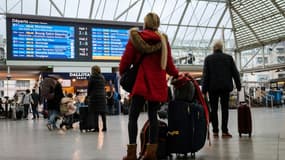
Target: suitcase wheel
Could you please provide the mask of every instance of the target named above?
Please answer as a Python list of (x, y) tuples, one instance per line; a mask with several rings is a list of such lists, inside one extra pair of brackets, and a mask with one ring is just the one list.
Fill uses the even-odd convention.
[(195, 153), (191, 153), (190, 156), (191, 159), (195, 159)]
[(239, 137), (242, 137), (242, 135), (243, 134), (239, 133)]
[(176, 159), (187, 159), (187, 153), (183, 154), (182, 155), (180, 154), (176, 154)]
[(251, 137), (251, 133), (249, 133), (249, 137)]

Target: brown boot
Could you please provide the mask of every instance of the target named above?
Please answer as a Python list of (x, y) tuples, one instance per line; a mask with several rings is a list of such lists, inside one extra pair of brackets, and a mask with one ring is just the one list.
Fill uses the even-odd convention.
[(136, 150), (137, 148), (137, 144), (129, 144), (127, 147), (127, 155), (123, 157), (123, 160), (137, 160)]
[(145, 153), (142, 160), (157, 160), (156, 151), (157, 153), (157, 146), (159, 145), (155, 144), (147, 144), (146, 152)]

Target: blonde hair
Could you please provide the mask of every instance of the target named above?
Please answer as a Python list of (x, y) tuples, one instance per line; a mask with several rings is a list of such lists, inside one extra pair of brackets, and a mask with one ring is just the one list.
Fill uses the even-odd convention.
[(162, 47), (161, 52), (162, 50), (161, 61), (161, 67), (164, 71), (166, 69), (167, 61), (167, 44), (167, 40), (165, 36), (162, 33), (158, 32), (158, 29), (160, 25), (160, 19), (158, 15), (156, 13), (150, 12), (144, 18), (144, 27), (145, 29), (149, 29), (155, 31), (155, 32), (161, 39), (161, 43)]
[(160, 19), (158, 15), (152, 12), (148, 13), (144, 18), (144, 28), (146, 29), (150, 29), (156, 31), (157, 31), (160, 25)]
[(216, 40), (213, 45), (213, 50), (216, 51), (218, 50), (223, 51), (223, 41), (221, 40)]
[(101, 72), (101, 70), (99, 66), (95, 65), (96, 66), (92, 66), (91, 71), (92, 76), (94, 74), (100, 74)]

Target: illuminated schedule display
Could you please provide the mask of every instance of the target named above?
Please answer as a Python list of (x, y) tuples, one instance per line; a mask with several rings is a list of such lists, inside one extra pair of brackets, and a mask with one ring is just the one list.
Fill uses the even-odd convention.
[(73, 19), (54, 17), (35, 16), (25, 15), (6, 15), (7, 33), (7, 60), (34, 60), (68, 61), (115, 61), (119, 61), (124, 51), (129, 38), (129, 29), (133, 27), (137, 27), (141, 28), (142, 24), (138, 23), (106, 21)]
[(35, 22), (27, 20), (12, 19), (12, 56), (17, 57), (47, 59), (74, 59), (75, 57), (74, 42), (75, 44), (74, 34), (75, 30), (73, 26), (69, 26), (51, 25), (46, 23), (40, 22)]
[(97, 28), (92, 28), (92, 59), (120, 59), (121, 56), (125, 49), (125, 47), (128, 41), (128, 29), (107, 28), (99, 27), (95, 27)]

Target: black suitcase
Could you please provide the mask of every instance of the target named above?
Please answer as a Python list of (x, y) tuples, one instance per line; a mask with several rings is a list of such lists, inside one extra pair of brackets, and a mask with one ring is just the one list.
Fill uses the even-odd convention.
[(90, 129), (90, 127), (88, 123), (89, 123), (88, 120), (89, 120), (88, 107), (80, 107), (79, 110), (79, 121), (80, 119), (79, 123), (79, 127), (81, 132), (84, 130), (86, 130)]
[(23, 111), (21, 110), (16, 110), (16, 119), (18, 120), (22, 119), (23, 115)]
[(195, 157), (195, 152), (201, 149), (204, 145), (206, 140), (207, 130), (207, 125), (204, 110), (202, 106), (197, 103), (191, 103), (183, 101), (175, 101), (177, 100), (169, 102), (168, 115), (168, 152), (171, 153), (183, 154), (187, 157), (187, 153), (191, 153), (191, 157)]

